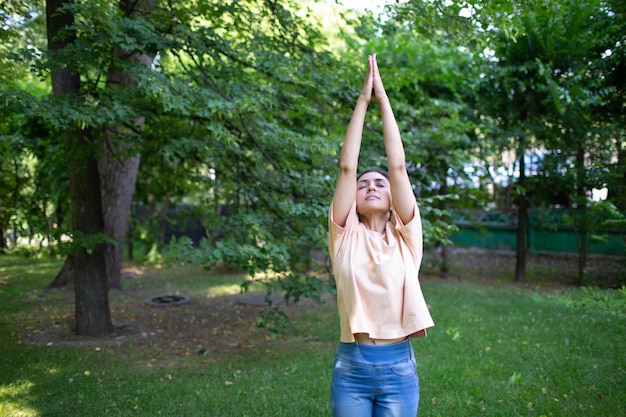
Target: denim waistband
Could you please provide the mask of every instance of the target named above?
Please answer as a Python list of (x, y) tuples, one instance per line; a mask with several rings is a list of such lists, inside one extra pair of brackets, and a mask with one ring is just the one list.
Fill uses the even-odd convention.
[(340, 342), (336, 351), (336, 357), (342, 360), (361, 365), (390, 365), (406, 361), (408, 359), (413, 359), (414, 354), (410, 341), (407, 339), (397, 343), (386, 345), (380, 345), (360, 344), (355, 342), (351, 343)]

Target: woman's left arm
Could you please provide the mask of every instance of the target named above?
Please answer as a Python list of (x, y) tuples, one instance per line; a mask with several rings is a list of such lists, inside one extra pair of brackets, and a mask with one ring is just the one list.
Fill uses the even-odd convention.
[(406, 167), (406, 162), (404, 149), (399, 129), (388, 97), (385, 90), (378, 68), (375, 55), (372, 56), (372, 62), (374, 81), (374, 95), (379, 104), (383, 127), (383, 133), (391, 188), (392, 202), (396, 212), (405, 225), (412, 220), (415, 213), (415, 206), (416, 202)]

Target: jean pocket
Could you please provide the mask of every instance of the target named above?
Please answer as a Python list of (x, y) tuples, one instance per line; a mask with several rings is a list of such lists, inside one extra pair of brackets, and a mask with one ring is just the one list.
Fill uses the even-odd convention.
[(412, 361), (408, 360), (401, 363), (395, 364), (390, 367), (391, 372), (395, 375), (401, 377), (408, 377), (416, 375), (416, 369), (415, 365)]
[(347, 374), (353, 371), (355, 367), (352, 363), (338, 359), (336, 359), (334, 365), (334, 372), (340, 374)]

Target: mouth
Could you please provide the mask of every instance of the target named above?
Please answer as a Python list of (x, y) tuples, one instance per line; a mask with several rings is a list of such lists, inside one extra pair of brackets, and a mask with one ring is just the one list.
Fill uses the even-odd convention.
[(380, 198), (376, 196), (371, 195), (373, 196), (370, 196), (366, 197), (365, 201), (366, 199), (366, 201), (373, 200), (377, 200)]

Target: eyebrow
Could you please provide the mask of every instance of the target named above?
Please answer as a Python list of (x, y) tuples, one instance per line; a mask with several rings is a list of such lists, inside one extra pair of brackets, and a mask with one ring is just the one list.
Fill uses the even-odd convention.
[(378, 183), (383, 182), (389, 182), (384, 178), (376, 178), (372, 179), (359, 179), (357, 182), (357, 184), (361, 183), (365, 183), (366, 184), (372, 182)]

